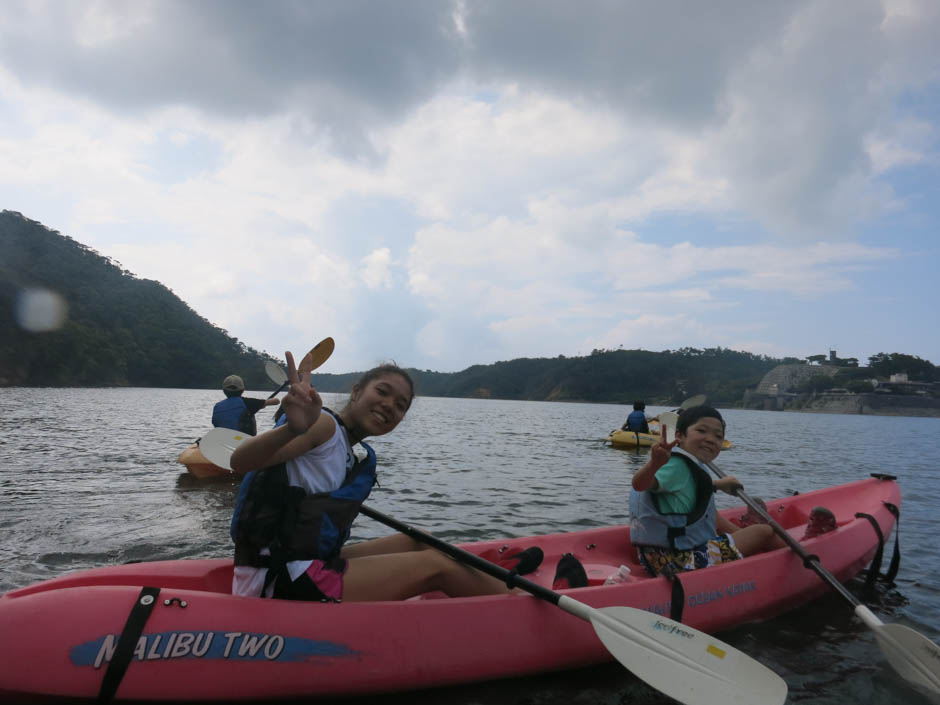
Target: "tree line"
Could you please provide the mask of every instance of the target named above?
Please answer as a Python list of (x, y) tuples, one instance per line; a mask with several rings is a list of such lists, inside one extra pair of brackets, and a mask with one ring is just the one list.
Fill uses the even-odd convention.
[[(199, 315), (160, 282), (138, 278), (115, 261), (14, 211), (1, 211), (0, 224), (0, 386), (118, 386), (218, 389), (223, 376), (235, 371), (251, 389), (270, 387), (263, 365), (270, 355), (253, 349)], [(741, 401), (746, 390), (755, 388), (764, 374), (780, 364), (839, 364), (845, 387), (871, 377), (906, 372), (911, 380), (938, 381), (937, 368), (928, 361), (898, 353), (880, 353), (869, 359), (870, 368), (859, 368), (855, 359), (825, 361), (823, 356), (781, 359), (718, 347), (701, 349), (687, 347), (659, 352), (636, 349), (594, 350), (588, 356), (514, 359), (448, 373), (412, 369), (418, 393), (427, 396), (628, 403), (640, 398), (651, 404), (677, 404), (692, 395), (706, 394), (712, 404), (731, 406)], [(25, 291), (53, 291), (69, 309), (60, 327), (46, 331), (30, 330), (18, 309)], [(347, 392), (361, 373), (314, 375), (314, 384), (324, 392)], [(827, 385), (840, 384), (826, 375)]]

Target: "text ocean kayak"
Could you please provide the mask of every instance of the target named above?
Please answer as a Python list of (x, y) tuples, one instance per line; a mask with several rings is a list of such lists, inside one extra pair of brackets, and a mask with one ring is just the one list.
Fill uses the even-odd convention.
[[(579, 667), (612, 660), (590, 624), (528, 594), (458, 598), (430, 594), (406, 601), (326, 604), (235, 597), (230, 594), (232, 563), (227, 558), (136, 563), (76, 572), (10, 592), (0, 597), (0, 702), (95, 700), (119, 638), (145, 587), (160, 588), (138, 637), (131, 640), (133, 655), (114, 696), (117, 701), (223, 702), (271, 698), (321, 698), (407, 690)], [(711, 633), (783, 613), (830, 590), (792, 551), (784, 549), (680, 575), (685, 594), (682, 622)], [(531, 580), (549, 587), (560, 555), (571, 551), (584, 563), (591, 585), (570, 591), (571, 596), (594, 607), (626, 605), (669, 616), (672, 585), (664, 578), (648, 579), (637, 562), (625, 525), (567, 533), (461, 545), (474, 553), (492, 557), (501, 547), (541, 546), (546, 558)], [(837, 517), (838, 529), (805, 542), (806, 548), (842, 582), (860, 572), (873, 557), (880, 541), (874, 526), (856, 512), (871, 514), (887, 537), (895, 520), (885, 503), (899, 505), (901, 493), (893, 480), (874, 478), (767, 502), (768, 511), (799, 540), (814, 505), (827, 506)], [(606, 586), (603, 582), (623, 565), (631, 571), (626, 581)], [(721, 512), (734, 522), (746, 510), (737, 507)]]

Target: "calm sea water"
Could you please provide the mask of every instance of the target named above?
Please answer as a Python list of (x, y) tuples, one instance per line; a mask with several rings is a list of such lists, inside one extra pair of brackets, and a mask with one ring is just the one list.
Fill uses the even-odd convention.
[[(79, 569), (126, 561), (229, 556), (228, 524), (237, 486), (229, 482), (196, 482), (175, 461), (178, 453), (208, 428), (212, 404), (220, 398), (216, 391), (149, 389), (52, 389), (8, 388), (0, 392), (0, 592)], [(445, 540), (456, 541), (558, 532), (627, 521), (626, 501), (631, 473), (645, 461), (646, 451), (622, 451), (602, 441), (631, 411), (626, 406), (429, 398), (418, 398), (405, 421), (391, 435), (373, 440), (381, 464), (380, 482), (369, 503), (394, 516), (429, 529)], [(940, 585), (934, 539), (940, 502), (940, 419), (805, 414), (732, 410), (724, 412), (734, 449), (724, 452), (716, 464), (740, 479), (751, 494), (771, 498), (860, 479), (875, 471), (897, 474), (903, 494), (901, 532), (903, 560), (896, 588), (883, 587), (870, 605), (885, 622), (903, 623), (940, 643)], [(791, 703), (927, 703), (898, 680), (885, 663), (870, 631), (853, 617), (848, 603), (835, 595), (767, 623), (745, 626), (721, 637), (761, 661), (788, 680)], [(430, 704), (529, 705), (673, 702), (647, 688), (616, 663), (591, 669), (381, 698), (369, 702)], [(355, 524), (355, 539), (385, 535), (389, 530), (363, 517)], [(259, 429), (271, 425), (271, 409), (258, 414)], [(326, 403), (339, 409), (344, 398), (327, 394)]]

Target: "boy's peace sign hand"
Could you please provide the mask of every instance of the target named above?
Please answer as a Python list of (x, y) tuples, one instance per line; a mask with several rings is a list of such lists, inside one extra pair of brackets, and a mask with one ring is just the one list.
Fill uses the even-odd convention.
[(660, 436), (660, 440), (650, 448), (650, 463), (657, 468), (662, 467), (670, 458), (672, 448), (676, 446), (679, 441), (675, 439), (671, 442), (667, 442), (667, 425), (661, 422)]
[(304, 360), (301, 361), (301, 374), (297, 369), (291, 352), (285, 352), (288, 369), (288, 381), (290, 386), (287, 394), (282, 402), (287, 426), (292, 434), (297, 435), (305, 433), (317, 420), (320, 416), (323, 404), (319, 394), (310, 384), (310, 371), (305, 369)]

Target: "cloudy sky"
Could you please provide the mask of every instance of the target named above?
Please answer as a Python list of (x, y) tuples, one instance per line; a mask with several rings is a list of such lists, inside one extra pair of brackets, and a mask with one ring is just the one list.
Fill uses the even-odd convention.
[(445, 1), (3, 0), (0, 15), (0, 208), (18, 211), (112, 258), (140, 277), (162, 281), (199, 313), (247, 344), (280, 355), (285, 349), (304, 351), (327, 334), (337, 339), (336, 353), (322, 371), (346, 373), (386, 360), (444, 372), (511, 358), (587, 354), (596, 348), (726, 347), (774, 356), (804, 357), (834, 349), (844, 358), (899, 351), (940, 363), (940, 331), (937, 324), (940, 208), (940, 4), (933, 0), (631, 1), (473, 0)]

